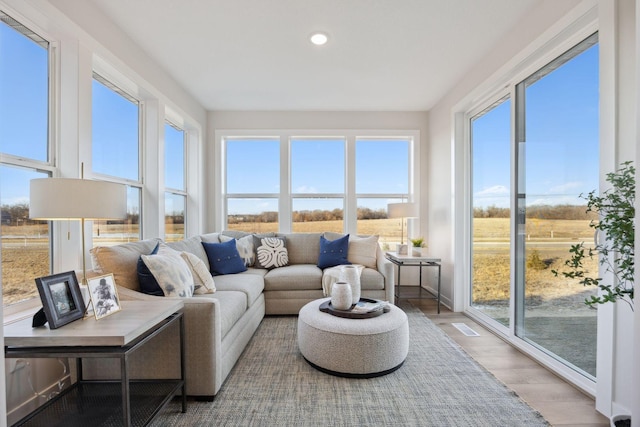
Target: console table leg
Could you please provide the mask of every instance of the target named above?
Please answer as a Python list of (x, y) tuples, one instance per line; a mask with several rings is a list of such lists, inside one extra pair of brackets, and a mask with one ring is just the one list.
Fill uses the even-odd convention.
[(121, 358), (121, 377), (122, 399), (123, 423), (124, 426), (131, 426), (130, 403), (130, 397), (129, 376), (127, 366), (127, 355)]
[(437, 264), (438, 270), (438, 278), (437, 297), (437, 313), (440, 314), (441, 291), (441, 264)]
[(182, 314), (180, 318), (180, 349), (181, 369), (182, 389), (182, 413), (186, 413), (187, 404), (186, 391), (186, 370), (185, 366), (184, 343), (185, 330), (184, 323), (184, 315)]

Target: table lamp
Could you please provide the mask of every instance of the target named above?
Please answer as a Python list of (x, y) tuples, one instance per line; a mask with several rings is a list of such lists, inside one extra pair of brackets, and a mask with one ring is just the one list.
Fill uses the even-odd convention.
[(406, 255), (408, 252), (408, 245), (404, 244), (404, 222), (406, 218), (413, 218), (418, 216), (417, 204), (408, 202), (406, 203), (388, 203), (388, 218), (401, 218), (401, 240), (400, 244), (396, 248), (396, 252), (401, 255)]
[(36, 220), (81, 220), (82, 262), (82, 285), (87, 286), (86, 269), (85, 238), (85, 220), (112, 219), (125, 219), (127, 214), (126, 185), (103, 181), (66, 178), (39, 178), (30, 181), (30, 194), (29, 217)]

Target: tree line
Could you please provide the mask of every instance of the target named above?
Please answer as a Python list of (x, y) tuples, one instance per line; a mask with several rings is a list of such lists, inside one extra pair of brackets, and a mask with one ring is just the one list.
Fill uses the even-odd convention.
[[(1, 223), (4, 225), (26, 225), (40, 223), (44, 221), (33, 220), (29, 219), (29, 205), (26, 203), (18, 203), (11, 205), (4, 205), (0, 206)], [(133, 224), (139, 224), (139, 214), (134, 214), (128, 213), (125, 222)], [(184, 219), (182, 215), (177, 215), (172, 217), (174, 218), (174, 223), (183, 223)], [(107, 223), (111, 223), (115, 221), (107, 221)]]
[[(334, 221), (343, 219), (344, 213), (342, 209), (324, 210), (308, 210), (292, 211), (292, 222)], [(228, 215), (228, 224), (247, 223), (269, 223), (278, 221), (278, 212), (274, 211), (268, 211), (255, 214), (242, 214)], [(357, 210), (357, 220), (387, 219), (387, 213), (385, 209), (378, 209), (376, 210), (360, 206)]]
[[(597, 219), (597, 214), (593, 212), (586, 214), (586, 205), (539, 205), (527, 207), (526, 212), (526, 218), (579, 220), (588, 219)], [(13, 225), (28, 224), (38, 222), (29, 219), (29, 206), (26, 202), (17, 204), (1, 206), (1, 220), (3, 225)], [(292, 216), (293, 222), (330, 221), (343, 219), (344, 213), (342, 209), (324, 210), (307, 210), (293, 211)], [(228, 215), (228, 223), (257, 222), (266, 223), (277, 222), (279, 213), (275, 211), (267, 211), (256, 214)], [(484, 208), (474, 208), (474, 218), (510, 218), (510, 209), (493, 206)], [(387, 209), (373, 209), (360, 206), (357, 210), (357, 220), (387, 219)], [(139, 221), (139, 214), (129, 214), (126, 221), (137, 225)], [(181, 215), (172, 216), (174, 223), (183, 223), (185, 218)]]
[[(562, 205), (540, 205), (530, 206), (526, 208), (526, 218), (544, 219), (551, 220), (572, 220), (597, 219), (597, 213), (593, 212), (587, 213), (587, 205), (572, 205), (564, 204)], [(509, 218), (511, 210), (508, 208), (503, 208), (494, 206), (490, 206), (485, 208), (474, 208), (474, 218)]]

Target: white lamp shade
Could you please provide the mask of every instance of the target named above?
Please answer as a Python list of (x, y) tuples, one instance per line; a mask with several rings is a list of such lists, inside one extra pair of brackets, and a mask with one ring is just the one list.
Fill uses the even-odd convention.
[(31, 219), (46, 220), (79, 219), (125, 219), (127, 214), (126, 185), (103, 181), (62, 178), (43, 178), (30, 180), (30, 198), (29, 215)]
[(416, 203), (389, 203), (388, 206), (388, 218), (412, 218), (418, 216), (418, 211)]

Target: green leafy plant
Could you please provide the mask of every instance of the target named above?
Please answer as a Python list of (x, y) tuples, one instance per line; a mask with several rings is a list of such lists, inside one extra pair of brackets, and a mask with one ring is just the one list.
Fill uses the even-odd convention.
[[(576, 279), (585, 286), (597, 286), (601, 291), (600, 295), (592, 296), (585, 301), (587, 305), (592, 306), (620, 300), (627, 302), (633, 310), (634, 286), (634, 231), (635, 211), (634, 207), (635, 195), (635, 169), (630, 161), (621, 164), (621, 168), (616, 172), (607, 174), (606, 180), (611, 184), (611, 188), (598, 195), (593, 191), (582, 197), (587, 200), (587, 212), (599, 212), (599, 221), (591, 221), (590, 227), (596, 230), (596, 237), (601, 231), (604, 236), (604, 240), (596, 239), (594, 247), (585, 247), (584, 242), (571, 246), (570, 250), (571, 256), (564, 264), (568, 271), (559, 272), (552, 269), (554, 275), (562, 274), (565, 278)], [(597, 256), (601, 254), (600, 265), (604, 266), (605, 271), (613, 274), (613, 283), (605, 283), (601, 277), (589, 277), (583, 263), (586, 259)]]
[(423, 247), (424, 242), (424, 238), (423, 237), (419, 237), (419, 238), (410, 239), (411, 242), (413, 246), (418, 248)]

